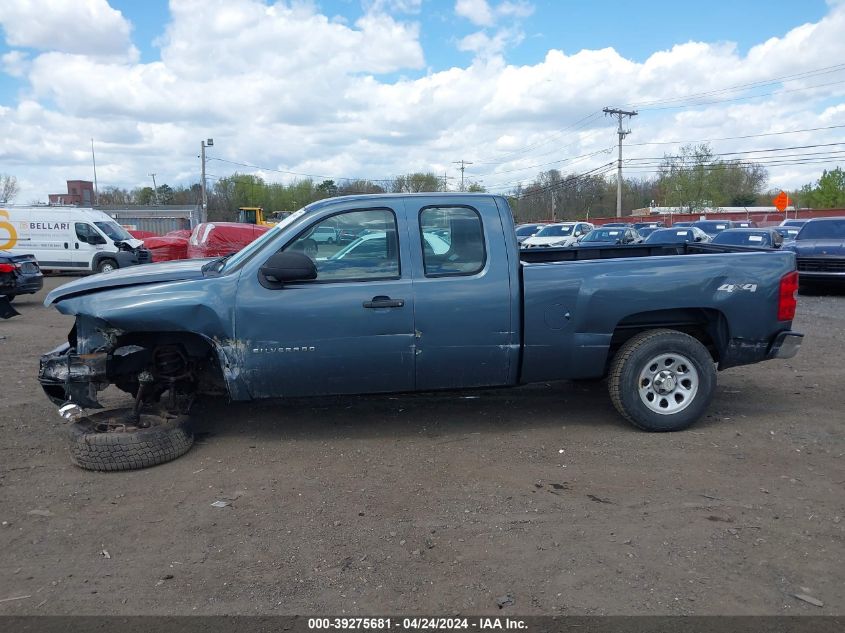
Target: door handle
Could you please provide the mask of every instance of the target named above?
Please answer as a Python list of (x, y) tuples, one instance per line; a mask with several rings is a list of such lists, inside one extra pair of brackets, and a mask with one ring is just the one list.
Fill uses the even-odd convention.
[(400, 299), (394, 300), (387, 296), (375, 296), (372, 300), (363, 302), (363, 308), (383, 308), (404, 307), (404, 300)]
[(69, 246), (67, 242), (64, 243), (64, 248), (67, 249), (69, 248)]

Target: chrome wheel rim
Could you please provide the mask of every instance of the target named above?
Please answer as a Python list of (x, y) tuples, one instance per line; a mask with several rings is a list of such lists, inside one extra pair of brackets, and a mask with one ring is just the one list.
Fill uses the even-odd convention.
[(671, 415), (684, 410), (693, 402), (699, 387), (699, 375), (693, 363), (683, 354), (665, 353), (656, 356), (645, 363), (639, 375), (638, 386), (639, 398), (648, 409), (662, 415)]
[(114, 266), (110, 264), (106, 263), (106, 264), (102, 265), (100, 270), (102, 271), (100, 272), (111, 272), (114, 270)]

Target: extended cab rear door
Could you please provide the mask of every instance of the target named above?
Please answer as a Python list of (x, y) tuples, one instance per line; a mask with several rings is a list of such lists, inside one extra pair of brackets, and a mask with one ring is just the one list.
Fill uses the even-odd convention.
[[(518, 353), (517, 321), (512, 309), (512, 297), (518, 292), (512, 285), (508, 240), (515, 257), (517, 240), (513, 234), (507, 237), (493, 196), (468, 196), (464, 198), (427, 196), (406, 198), (414, 273), (416, 390), (504, 385), (511, 383)], [(509, 225), (506, 230), (512, 234), (514, 229)]]

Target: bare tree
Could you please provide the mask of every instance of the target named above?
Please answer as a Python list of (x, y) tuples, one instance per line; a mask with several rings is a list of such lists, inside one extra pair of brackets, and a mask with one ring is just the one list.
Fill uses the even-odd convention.
[(12, 202), (19, 192), (19, 186), (16, 178), (14, 175), (0, 174), (0, 203), (7, 203)]

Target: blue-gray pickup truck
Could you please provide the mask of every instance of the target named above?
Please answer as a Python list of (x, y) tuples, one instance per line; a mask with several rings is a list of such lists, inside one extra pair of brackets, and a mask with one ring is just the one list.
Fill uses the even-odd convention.
[[(188, 450), (192, 440), (185, 414), (195, 397), (216, 394), (234, 400), (515, 386), (530, 382), (607, 377), (611, 399), (619, 413), (639, 428), (654, 431), (680, 431), (702, 416), (715, 392), (716, 370), (796, 354), (803, 336), (791, 331), (798, 282), (793, 252), (742, 252), (705, 244), (642, 245), (519, 250), (507, 199), (491, 194), (436, 194), (350, 196), (316, 202), (295, 213), (238, 253), (212, 260), (189, 260), (118, 270), (73, 281), (50, 292), (44, 303), (77, 318), (65, 344), (42, 357), (39, 378), (47, 395), (73, 423), (71, 453), (74, 462), (88, 469), (115, 470), (143, 467), (171, 459)], [(134, 404), (122, 410), (88, 412), (99, 407), (98, 392), (112, 384), (133, 396)], [(354, 240), (344, 245), (318, 244), (312, 235), (327, 228), (352, 232)]]

